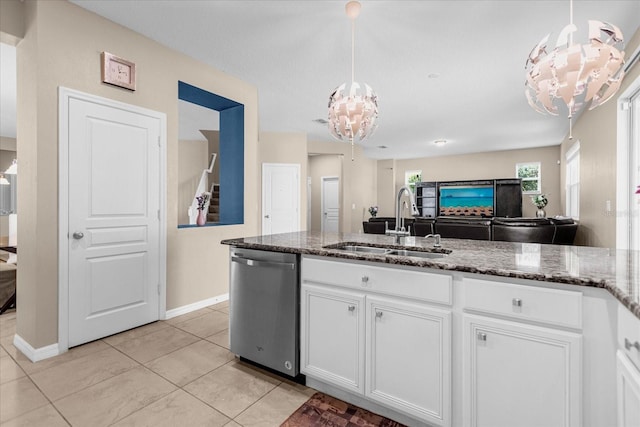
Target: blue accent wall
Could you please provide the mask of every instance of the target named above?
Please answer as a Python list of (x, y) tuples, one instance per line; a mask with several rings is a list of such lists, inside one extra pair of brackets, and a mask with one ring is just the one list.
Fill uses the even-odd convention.
[(225, 224), (244, 224), (244, 105), (220, 111), (220, 156), (221, 160), (220, 179), (220, 223)]
[(220, 151), (216, 162), (220, 170), (220, 223), (212, 225), (244, 224), (244, 105), (224, 97), (220, 96), (183, 82), (178, 81), (178, 99), (183, 100), (220, 112)]

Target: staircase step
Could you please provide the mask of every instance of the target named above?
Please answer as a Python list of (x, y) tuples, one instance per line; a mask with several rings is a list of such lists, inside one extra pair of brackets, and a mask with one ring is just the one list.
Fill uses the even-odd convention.
[(220, 210), (219, 206), (211, 205), (210, 204), (208, 213), (219, 213), (220, 211)]
[(219, 214), (211, 214), (211, 213), (207, 215), (207, 222), (219, 222)]

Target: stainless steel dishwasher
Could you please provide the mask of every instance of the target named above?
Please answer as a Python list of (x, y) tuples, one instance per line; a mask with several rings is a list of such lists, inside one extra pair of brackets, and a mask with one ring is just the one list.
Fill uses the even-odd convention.
[(246, 249), (231, 247), (230, 263), (230, 350), (241, 357), (292, 377), (298, 376), (299, 371), (299, 255), (293, 254)]

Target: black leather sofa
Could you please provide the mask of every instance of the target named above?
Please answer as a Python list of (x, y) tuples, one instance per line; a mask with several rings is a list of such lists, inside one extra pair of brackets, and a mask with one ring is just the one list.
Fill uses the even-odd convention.
[(455, 217), (439, 217), (435, 222), (435, 233), (444, 238), (461, 238), (477, 240), (492, 240), (492, 223), (491, 219), (483, 218)]
[[(391, 230), (395, 229), (396, 225), (395, 217), (372, 217), (367, 221), (363, 221), (363, 229), (364, 233), (375, 234), (385, 234), (385, 230), (387, 226)], [(404, 223), (405, 229), (411, 228), (410, 230), (412, 235), (414, 235), (414, 229), (413, 225), (416, 219), (413, 218), (404, 218)]]
[[(432, 219), (428, 218), (405, 219), (405, 227), (411, 226), (411, 235), (420, 236), (425, 236), (429, 234), (439, 234), (444, 238), (462, 238), (467, 239), (505, 241), (528, 243), (540, 243), (572, 245), (574, 241), (578, 226), (571, 218), (506, 218), (500, 217), (488, 218), (448, 217), (443, 216)], [(385, 234), (385, 221), (390, 229), (395, 229), (395, 218), (389, 217), (378, 217), (363, 222), (364, 233)]]
[(553, 243), (553, 239), (555, 232), (555, 228), (549, 219), (545, 218), (495, 218), (493, 221), (493, 236), (495, 241), (504, 241), (530, 243)]

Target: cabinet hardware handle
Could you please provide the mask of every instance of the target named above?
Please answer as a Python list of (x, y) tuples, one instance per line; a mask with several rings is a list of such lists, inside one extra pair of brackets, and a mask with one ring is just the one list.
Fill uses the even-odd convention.
[(349, 311), (352, 312), (355, 310), (355, 305), (349, 305), (348, 308)]
[(362, 279), (361, 279), (363, 283), (367, 283), (369, 281), (369, 277), (365, 275), (366, 276), (362, 276)]
[(487, 337), (486, 333), (480, 332), (478, 332), (477, 335), (477, 340), (480, 341), (486, 342), (487, 338)]
[(383, 312), (381, 311), (376, 311), (376, 318), (381, 318), (383, 316)]
[(512, 301), (512, 305), (515, 307), (522, 307), (522, 300), (518, 298), (513, 298)]
[(638, 341), (632, 342), (626, 338), (624, 343), (625, 347), (626, 350), (630, 350), (632, 347), (638, 349), (636, 350), (640, 351), (640, 344)]

